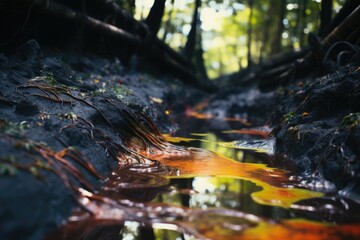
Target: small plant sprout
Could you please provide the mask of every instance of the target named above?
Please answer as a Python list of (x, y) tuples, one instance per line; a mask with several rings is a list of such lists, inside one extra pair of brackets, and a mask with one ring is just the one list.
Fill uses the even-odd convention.
[(290, 112), (284, 115), (283, 117), (283, 121), (288, 122), (290, 122), (294, 117), (295, 119), (296, 113), (292, 111), (293, 112)]
[(341, 123), (342, 126), (350, 126), (352, 127), (358, 125), (360, 122), (360, 112), (355, 112), (357, 113), (351, 113), (343, 117)]
[(71, 112), (70, 113), (60, 114), (60, 118), (62, 119), (66, 119), (71, 120), (75, 122), (78, 120), (78, 117), (75, 113)]

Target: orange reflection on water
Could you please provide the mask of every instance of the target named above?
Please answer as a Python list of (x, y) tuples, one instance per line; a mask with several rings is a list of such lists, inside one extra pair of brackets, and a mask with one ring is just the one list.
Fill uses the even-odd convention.
[(301, 189), (281, 187), (283, 184), (289, 181), (288, 175), (286, 171), (267, 167), (263, 164), (254, 164), (237, 162), (233, 160), (212, 152), (206, 150), (195, 148), (178, 148), (172, 155), (171, 150), (172, 146), (170, 144), (167, 151), (142, 152), (142, 154), (151, 159), (156, 160), (167, 166), (173, 167), (179, 170), (179, 177), (210, 176), (229, 177), (248, 180), (263, 188), (262, 191), (252, 193), (253, 200), (261, 204), (289, 208), (292, 203), (305, 199), (322, 196), (322, 193)]
[[(241, 238), (248, 240), (252, 239), (256, 240), (275, 239), (308, 240), (324, 240), (347, 239), (359, 239), (360, 233), (360, 224), (332, 225), (328, 225), (304, 220), (300, 219), (296, 219), (292, 220), (288, 220), (281, 222), (278, 224), (268, 224), (264, 222), (259, 224), (258, 226), (247, 230), (240, 234)], [(230, 240), (235, 239), (239, 239), (239, 233), (233, 233), (234, 234), (226, 236), (224, 239)]]
[(246, 120), (246, 119), (235, 117), (221, 117), (217, 116), (207, 113), (202, 113), (195, 111), (191, 109), (187, 109), (185, 113), (187, 115), (185, 116), (192, 117), (198, 119), (219, 119), (224, 121), (237, 122), (238, 122), (246, 126), (251, 126), (251, 123)]
[(265, 138), (269, 137), (271, 133), (270, 131), (259, 130), (253, 129), (238, 129), (240, 130), (235, 130), (223, 131), (223, 133), (232, 133), (241, 134), (252, 135), (259, 136)]

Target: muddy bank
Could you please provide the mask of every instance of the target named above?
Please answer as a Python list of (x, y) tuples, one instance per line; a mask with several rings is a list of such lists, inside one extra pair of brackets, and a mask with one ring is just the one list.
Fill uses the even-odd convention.
[[(150, 124), (152, 120), (163, 132), (168, 132), (176, 128), (168, 114), (174, 109), (183, 109), (190, 104), (195, 93), (200, 96), (201, 92), (194, 90), (190, 91), (174, 79), (157, 79), (149, 75), (134, 73), (124, 69), (118, 59), (109, 59), (93, 56), (82, 56), (75, 53), (62, 54), (41, 49), (37, 42), (32, 40), (11, 53), (0, 54), (0, 160), (0, 177), (2, 193), (0, 197), (1, 206), (0, 217), (2, 223), (0, 227), (1, 236), (5, 239), (39, 239), (62, 223), (77, 204), (77, 198), (69, 187), (91, 184), (96, 187), (102, 177), (108, 175), (121, 159), (122, 152), (132, 157), (132, 151), (126, 148), (126, 143), (135, 135), (148, 141), (141, 133), (143, 128), (147, 131), (155, 131)], [(99, 175), (94, 175), (91, 170), (92, 166)], [(84, 177), (83, 181), (76, 178), (80, 174)], [(79, 168), (81, 173), (76, 172), (73, 167)], [(137, 155), (133, 156), (135, 162)]]
[(359, 169), (360, 165), (359, 154), (360, 130), (359, 126), (360, 120), (360, 73), (356, 67), (348, 66), (318, 78), (299, 79), (297, 84), (292, 85), (287, 92), (287, 96), (277, 114), (277, 121), (279, 125), (276, 129), (275, 134), (277, 141), (277, 153), (283, 156), (296, 165), (298, 171), (305, 175), (304, 183), (319, 189), (340, 191), (340, 195), (353, 195), (356, 199), (359, 192)]
[[(295, 79), (289, 85), (276, 87), (271, 91), (263, 91), (254, 84), (247, 86), (229, 88), (210, 97), (203, 111), (218, 117), (209, 120), (210, 126), (215, 130), (224, 130), (244, 128), (252, 128), (264, 125), (270, 125), (273, 129), (272, 135), (276, 138), (276, 157), (280, 168), (281, 166), (301, 175), (302, 185), (316, 190), (335, 193), (345, 196), (351, 196), (358, 200), (359, 186), (359, 157), (360, 89), (360, 71), (354, 64), (330, 71), (315, 71), (311, 76)], [(225, 117), (244, 119), (247, 122), (223, 121)]]

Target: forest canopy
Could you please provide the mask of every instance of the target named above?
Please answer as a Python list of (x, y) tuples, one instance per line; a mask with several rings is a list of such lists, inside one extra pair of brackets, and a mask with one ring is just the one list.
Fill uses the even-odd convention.
[[(293, 50), (297, 51), (301, 48), (307, 46), (309, 33), (320, 34), (321, 16), (322, 1), (318, 0), (262, 0), (258, 1), (250, 0), (207, 0), (201, 2), (198, 18), (198, 25), (201, 42), (201, 47), (203, 51), (204, 62), (209, 78), (215, 78), (222, 75), (238, 71), (247, 67), (249, 62), (256, 64), (261, 63), (270, 56), (283, 52)], [(165, 4), (165, 9), (161, 27), (157, 36), (175, 49), (181, 50), (185, 46), (190, 29), (195, 5), (195, 1), (191, 0), (178, 1), (168, 0)], [(147, 17), (154, 1), (150, 0), (136, 0), (134, 10), (136, 19), (142, 20)], [(330, 3), (331, 17), (336, 15), (345, 1), (341, 0), (323, 1)], [(326, 20), (330, 22), (331, 18)]]

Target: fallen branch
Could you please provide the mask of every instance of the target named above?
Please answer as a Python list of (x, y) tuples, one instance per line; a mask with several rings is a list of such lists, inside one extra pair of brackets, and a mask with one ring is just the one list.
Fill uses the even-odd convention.
[(297, 72), (301, 73), (301, 72), (305, 73), (310, 71), (316, 66), (322, 64), (324, 56), (331, 46), (337, 42), (341, 41), (345, 41), (354, 32), (360, 27), (360, 21), (359, 23), (360, 15), (360, 6), (359, 6), (346, 18), (324, 38), (324, 40), (320, 42), (318, 48), (314, 49), (305, 57), (301, 63), (297, 68), (298, 68)]
[[(171, 74), (179, 76), (180, 79), (187, 83), (192, 84), (196, 87), (200, 86), (197, 82), (197, 78), (193, 72), (193, 68), (190, 62), (183, 57), (157, 38), (153, 40), (149, 40), (147, 36), (143, 39), (138, 36), (124, 30), (116, 26), (104, 22), (74, 10), (64, 5), (58, 3), (52, 0), (15, 0), (21, 3), (29, 4), (35, 10), (43, 14), (48, 14), (73, 23), (81, 24), (83, 27), (109, 37), (116, 39), (136, 48), (136, 51), (145, 55), (150, 63), (156, 61), (156, 67), (162, 66), (162, 70), (169, 72)], [(105, 6), (134, 24), (136, 20), (126, 16), (119, 6), (112, 2), (102, 4)], [(139, 22), (135, 25), (142, 29), (148, 29), (143, 23)]]
[[(70, 21), (74, 21), (82, 24), (86, 27), (93, 29), (100, 33), (110, 35), (122, 40), (129, 44), (139, 46), (142, 42), (140, 39), (125, 31), (112, 25), (105, 23), (81, 13), (79, 13), (63, 5), (51, 0), (26, 0), (24, 1), (31, 4), (33, 8), (41, 12), (65, 19)], [(19, 0), (23, 2), (24, 0)]]

